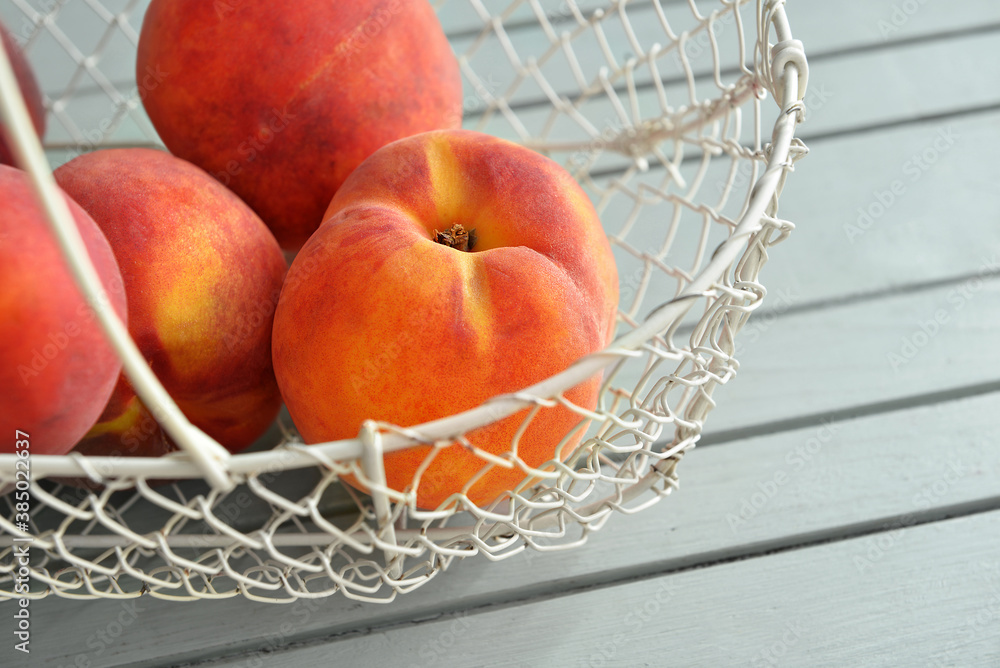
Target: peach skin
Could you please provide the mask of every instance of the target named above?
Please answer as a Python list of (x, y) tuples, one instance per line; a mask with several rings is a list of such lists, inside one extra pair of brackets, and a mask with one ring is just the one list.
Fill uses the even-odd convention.
[[(291, 416), (307, 444), (356, 436), (366, 418), (410, 427), (472, 408), (496, 395), (518, 391), (565, 369), (578, 358), (606, 347), (613, 335), (618, 297), (617, 272), (607, 238), (587, 195), (557, 163), (519, 145), (474, 132), (454, 130), (425, 133), (394, 142), (376, 152), (349, 177), (329, 206), (325, 220), (291, 265), (276, 311), (273, 346), (275, 373)], [(421, 476), (415, 491), (419, 508), (437, 508), (469, 483), (487, 462), (458, 443), (440, 450)], [(541, 409), (518, 440), (516, 455), (535, 468), (552, 458), (561, 439), (581, 420), (567, 408)], [(488, 504), (526, 479), (523, 470), (493, 467), (467, 488), (467, 496), (477, 505)], [(508, 454), (526, 411), (467, 434), (471, 444), (497, 455)], [(410, 487), (431, 446), (419, 446), (385, 455), (388, 486), (401, 491)], [(595, 407), (600, 379), (596, 377), (564, 393), (569, 400), (588, 408)]]
[[(0, 431), (5, 436), (0, 442), (0, 452), (14, 452), (16, 430), (27, 433), (31, 454), (63, 454), (72, 449), (99, 417), (114, 388), (122, 364), (104, 334), (91, 307), (73, 279), (25, 172), (0, 164), (0, 302)], [(70, 211), (114, 309), (126, 320), (126, 299), (121, 275), (110, 245), (90, 215), (67, 197)]]
[[(190, 421), (234, 453), (253, 443), (273, 421), (282, 402), (273, 374), (270, 352), (273, 310), (287, 266), (280, 248), (266, 226), (243, 202), (198, 167), (161, 151), (146, 149), (115, 149), (83, 154), (55, 171), (56, 181), (88, 211), (105, 233), (121, 267), (130, 314), (129, 331), (163, 385)], [(87, 455), (159, 455), (175, 448), (122, 375), (102, 416), (76, 450)]]
[(145, 15), (138, 47), (137, 72), (159, 71), (164, 80), (144, 96), (143, 105), (169, 151), (204, 168), (246, 201), (270, 227), (281, 245), (288, 250), (297, 250), (318, 226), (335, 191), (354, 168), (383, 144), (426, 130), (459, 127), (462, 116), (462, 89), (458, 65), (431, 4), (425, 0), (298, 0), (292, 3), (189, 0), (153, 0)]

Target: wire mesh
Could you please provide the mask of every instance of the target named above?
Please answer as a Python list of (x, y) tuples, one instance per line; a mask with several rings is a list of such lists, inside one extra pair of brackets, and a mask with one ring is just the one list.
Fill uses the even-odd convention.
[[(578, 547), (616, 513), (642, 512), (678, 487), (677, 464), (698, 439), (714, 403), (713, 391), (737, 375), (736, 336), (767, 293), (759, 277), (772, 246), (786, 239), (794, 225), (776, 216), (785, 178), (807, 149), (792, 135), (802, 116), (806, 68), (800, 44), (791, 39), (782, 2), (636, 0), (543, 2), (539, 0), (447, 0), (435, 3), (464, 75), (464, 126), (520, 142), (558, 161), (577, 178), (598, 209), (618, 265), (620, 301), (615, 342), (552, 379), (433, 424), (407, 427), (372, 422), (352, 441), (305, 447), (284, 415), (254, 449), (227, 460), (224, 472), (234, 489), (209, 484), (198, 465), (181, 455), (155, 459), (119, 457), (33, 457), (30, 521), (19, 527), (13, 493), (0, 498), (0, 597), (19, 597), (17, 549), (30, 537), (30, 596), (210, 598), (237, 596), (277, 603), (338, 593), (384, 603), (429, 581), (455, 560), (478, 555), (496, 561), (527, 549), (558, 550)], [(53, 166), (85, 151), (114, 146), (162, 146), (140, 104), (146, 90), (159, 84), (160, 72), (134, 73), (138, 29), (146, 2), (139, 0), (12, 0), (0, 15), (31, 58), (46, 58), (42, 83), (51, 120), (44, 147)], [(428, 447), (428, 462), (444, 447), (464, 447), (481, 457), (484, 472), (496, 466), (522, 470), (524, 481), (510, 493), (481, 508), (460, 492), (436, 510), (417, 509), (413, 490), (386, 487), (381, 453), (419, 444)], [(508, 452), (497, 455), (478, 449), (468, 432), (516, 413), (521, 434), (539, 413), (558, 407), (571, 410), (580, 418), (548, 463), (533, 467), (517, 456), (516, 435)], [(591, 410), (568, 401), (565, 391), (597, 372), (603, 374), (598, 408)], [(1, 455), (0, 486), (9, 490), (17, 481), (13, 455)], [(59, 484), (64, 476), (88, 477), (104, 486), (98, 491)], [(339, 482), (349, 474), (366, 484), (368, 495)]]

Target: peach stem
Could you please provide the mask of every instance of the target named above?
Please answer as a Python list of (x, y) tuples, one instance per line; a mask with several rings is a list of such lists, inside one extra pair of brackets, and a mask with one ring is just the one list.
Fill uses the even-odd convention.
[(436, 242), (458, 250), (468, 252), (472, 250), (475, 245), (477, 238), (475, 229), (466, 231), (463, 225), (459, 224), (455, 224), (449, 229), (443, 232), (434, 231), (434, 239)]

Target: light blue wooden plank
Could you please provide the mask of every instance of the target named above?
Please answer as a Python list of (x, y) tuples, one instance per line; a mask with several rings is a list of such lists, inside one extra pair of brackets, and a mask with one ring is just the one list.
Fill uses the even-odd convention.
[[(821, 414), (876, 402), (947, 390), (996, 380), (993, 350), (1000, 314), (1000, 281), (994, 276), (985, 280), (974, 277), (965, 282), (926, 291), (773, 320), (753, 322), (740, 346), (741, 372), (733, 382), (715, 391), (718, 405), (709, 418), (710, 430), (727, 429), (810, 414)], [(982, 262), (996, 264), (1000, 257), (986, 254)], [(905, 280), (917, 279), (910, 273)]]
[(996, 666), (1000, 661), (1000, 511), (923, 526), (893, 527), (867, 537), (589, 591), (549, 600), (531, 600), (513, 606), (449, 615), (427, 623), (377, 629), (361, 636), (327, 639), (268, 654), (249, 654), (195, 664), (207, 668), (234, 668), (259, 659), (266, 665), (325, 666), (330, 664), (365, 665), (376, 656), (380, 665), (509, 667), (514, 666), (791, 666), (799, 667)]
[[(484, 23), (473, 2), (466, 0), (432, 0), (444, 29), (449, 36), (453, 38), (483, 30)], [(480, 4), (493, 15), (502, 17), (503, 24), (508, 28), (515, 31), (521, 29), (525, 24), (534, 25), (538, 23), (537, 13), (530, 3), (523, 0), (486, 0)], [(541, 0), (538, 5), (546, 19), (556, 26), (565, 26), (575, 22), (575, 15), (567, 0)], [(575, 0), (574, 5), (585, 17), (589, 17), (595, 9), (609, 7), (609, 0)], [(629, 7), (652, 7), (652, 0), (630, 0)], [(669, 6), (685, 0), (660, 0), (662, 4)]]
[[(1000, 193), (986, 182), (991, 171), (986, 168), (1000, 134), (995, 114), (945, 124), (920, 126), (843, 139), (810, 156), (789, 179), (780, 213), (799, 223), (791, 237), (773, 250), (760, 278), (771, 291), (764, 301), (765, 312), (755, 314), (737, 340), (738, 376), (715, 394), (719, 406), (708, 417), (708, 431), (838, 410), (880, 400), (905, 397), (992, 380), (993, 338), (1000, 301), (996, 277), (1000, 267), (1000, 233), (992, 222), (1000, 211)], [(787, 312), (830, 299), (949, 279), (934, 289), (793, 315)], [(618, 254), (624, 306), (629, 304), (641, 263)], [(880, 196), (896, 199), (866, 230), (857, 230), (857, 207), (875, 210)], [(909, 175), (913, 156), (932, 150), (938, 159), (914, 181)], [(643, 370), (641, 361), (628, 362), (621, 376), (621, 387), (631, 388)], [(691, 257), (692, 236), (681, 234), (673, 258)], [(660, 294), (673, 294), (669, 279), (659, 280)], [(658, 302), (650, 296), (639, 313), (643, 316)], [(657, 248), (648, 227), (649, 248)]]

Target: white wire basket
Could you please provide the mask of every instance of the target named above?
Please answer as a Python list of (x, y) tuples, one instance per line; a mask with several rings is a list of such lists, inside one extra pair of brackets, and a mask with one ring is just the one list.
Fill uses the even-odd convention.
[[(12, 493), (0, 499), (0, 597), (21, 599), (25, 572), (14, 553), (29, 544), (29, 597), (117, 598), (144, 595), (181, 600), (242, 597), (281, 603), (341, 593), (352, 598), (384, 603), (431, 580), (457, 558), (509, 558), (526, 549), (560, 550), (578, 547), (617, 514), (644, 511), (678, 487), (677, 464), (701, 436), (716, 390), (737, 374), (737, 335), (767, 295), (759, 277), (772, 246), (786, 239), (794, 225), (777, 217), (779, 196), (795, 162), (808, 152), (794, 132), (803, 119), (807, 66), (801, 43), (793, 39), (782, 0), (496, 0), (444, 0), (434, 4), (460, 63), (465, 88), (464, 127), (514, 140), (556, 160), (576, 177), (596, 206), (618, 263), (620, 302), (614, 343), (536, 385), (429, 424), (406, 427), (368, 421), (355, 440), (304, 446), (285, 414), (251, 450), (233, 456), (189, 423), (165, 393), (110, 308), (99, 315), (137, 391), (181, 450), (165, 457), (31, 456), (30, 521), (19, 523)], [(20, 163), (37, 184), (66, 255), (91, 304), (107, 303), (53, 186), (50, 169), (81, 152), (113, 146), (162, 146), (144, 112), (134, 76), (135, 50), (145, 2), (139, 0), (9, 1), (0, 14), (31, 60), (65, 58), (40, 68), (50, 122), (43, 149), (12, 101), (21, 99), (9, 81), (0, 92), (19, 146)], [(416, 508), (414, 491), (387, 488), (382, 455), (419, 444), (442, 448), (457, 443), (482, 457), (484, 467), (521, 468), (525, 482), (485, 508), (458, 494), (435, 511)], [(578, 414), (578, 443), (542, 466), (530, 467), (512, 451), (498, 455), (478, 450), (465, 434), (502, 419), (530, 420), (557, 405)], [(597, 409), (573, 405), (563, 393), (596, 374), (604, 374)], [(15, 455), (0, 455), (0, 489), (17, 485)], [(89, 478), (102, 485), (99, 492), (57, 483), (62, 477)], [(341, 483), (346, 474), (365, 482), (369, 495)]]

